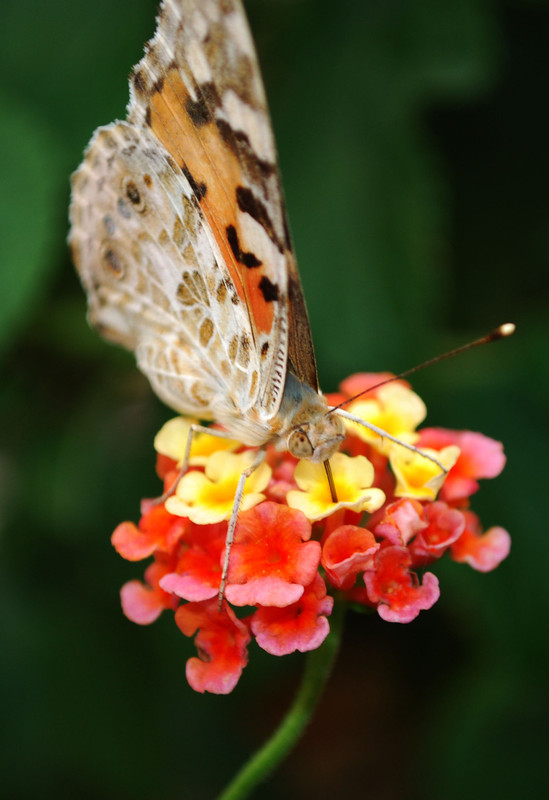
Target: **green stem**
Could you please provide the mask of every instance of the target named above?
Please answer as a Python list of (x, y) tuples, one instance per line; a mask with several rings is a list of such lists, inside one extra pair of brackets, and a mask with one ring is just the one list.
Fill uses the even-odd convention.
[(335, 603), (333, 612), (330, 618), (330, 633), (320, 648), (311, 652), (308, 656), (302, 681), (293, 704), (272, 737), (257, 751), (237, 774), (221, 794), (217, 800), (243, 800), (284, 758), (295, 745), (303, 732), (305, 727), (311, 718), (332, 670), (341, 643), (345, 603), (340, 601)]

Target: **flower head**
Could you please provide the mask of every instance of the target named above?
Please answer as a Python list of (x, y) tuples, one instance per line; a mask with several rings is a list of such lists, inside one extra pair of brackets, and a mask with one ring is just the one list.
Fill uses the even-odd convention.
[(272, 656), (315, 650), (327, 638), (334, 603), (347, 603), (375, 610), (384, 621), (408, 623), (439, 600), (439, 581), (430, 570), (419, 577), (417, 570), (433, 565), (446, 554), (483, 572), (495, 568), (509, 552), (508, 532), (496, 526), (483, 533), (478, 517), (468, 509), (470, 496), (478, 489), (478, 479), (497, 475), (506, 461), (500, 444), (480, 434), (435, 428), (416, 430), (425, 415), (425, 406), (402, 379), (381, 385), (391, 375), (366, 373), (349, 377), (329, 402), (337, 404), (367, 389), (367, 394), (351, 403), (350, 410), (416, 449), (412, 450), (351, 423), (341, 450), (330, 459), (335, 499), (323, 464), (301, 461), (268, 445), (263, 463), (246, 478), (228, 560), (228, 572), (221, 605), (219, 595), (229, 522), (233, 514), (236, 489), (257, 455), (254, 449), (205, 433), (193, 434), (188, 471), (180, 478), (192, 423), (180, 417), (168, 422), (156, 437), (157, 471), (170, 495), (165, 501), (143, 501), (140, 523), (125, 522), (118, 526), (111, 539), (119, 554), (131, 561), (152, 557), (143, 582), (131, 580), (120, 591), (126, 617), (141, 625), (152, 623), (163, 611), (175, 611), (175, 621), (183, 635), (194, 638), (199, 655), (187, 661), (187, 681), (197, 692), (227, 693), (233, 690), (246, 664), (251, 639)]

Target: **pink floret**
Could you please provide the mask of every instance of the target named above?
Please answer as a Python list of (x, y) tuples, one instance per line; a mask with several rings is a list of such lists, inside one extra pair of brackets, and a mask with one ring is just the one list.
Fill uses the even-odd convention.
[(420, 584), (416, 574), (410, 571), (412, 560), (407, 547), (389, 546), (379, 550), (376, 559), (376, 570), (365, 572), (364, 579), (370, 601), (377, 604), (377, 612), (384, 621), (406, 623), (416, 618), (421, 610), (426, 610), (432, 607), (440, 595), (438, 579), (431, 573), (424, 573), (423, 584)]
[(301, 512), (267, 501), (241, 514), (237, 526), (230, 562), (227, 587), (225, 593), (228, 601), (236, 605), (262, 605), (282, 607), (296, 602), (303, 593), (303, 587), (311, 583), (317, 572), (321, 551), (320, 542), (308, 540), (311, 533), (311, 525)]
[(481, 572), (488, 572), (496, 568), (509, 554), (511, 545), (511, 538), (508, 532), (501, 527), (492, 527), (483, 533), (478, 518), (473, 512), (468, 511), (464, 513), (468, 524), (463, 534), (451, 547), (451, 556), (456, 561), (469, 564), (474, 569)]
[(166, 565), (154, 561), (145, 572), (146, 585), (136, 579), (127, 583), (121, 588), (121, 603), (123, 611), (126, 617), (136, 624), (147, 625), (155, 621), (165, 609), (174, 608), (177, 604), (177, 599), (175, 602), (170, 594), (160, 588), (159, 583), (161, 579), (166, 573)]
[(176, 623), (184, 635), (191, 636), (196, 632), (195, 643), (200, 656), (187, 660), (186, 673), (188, 682), (194, 690), (202, 693), (206, 691), (217, 694), (228, 694), (234, 689), (247, 662), (247, 646), (251, 638), (247, 625), (238, 619), (226, 603), (219, 612), (216, 599), (198, 603), (189, 603), (178, 608), (175, 617)]
[(313, 583), (306, 589), (298, 602), (284, 608), (260, 607), (253, 615), (250, 623), (252, 631), (259, 646), (272, 655), (282, 656), (296, 651), (305, 652), (318, 648), (329, 633), (329, 623), (327, 617), (332, 612), (333, 598), (326, 595), (326, 587), (321, 577), (317, 575)]
[(506, 460), (501, 443), (480, 433), (467, 431), (456, 431), (439, 428), (426, 428), (420, 431), (419, 447), (425, 447), (440, 450), (449, 445), (456, 445), (460, 447), (461, 452), (456, 463), (447, 476), (438, 498), (454, 503), (467, 498), (479, 489), (478, 479), (496, 477), (504, 468)]
[(353, 525), (342, 525), (329, 534), (323, 544), (321, 563), (331, 584), (341, 590), (348, 590), (354, 585), (357, 574), (366, 570), (373, 562), (373, 558), (380, 546), (376, 541), (373, 534), (369, 530)]

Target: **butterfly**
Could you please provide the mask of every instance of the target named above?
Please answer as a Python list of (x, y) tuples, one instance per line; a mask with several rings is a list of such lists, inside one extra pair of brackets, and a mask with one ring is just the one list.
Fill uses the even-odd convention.
[[(231, 438), (259, 448), (257, 460), (240, 478), (227, 538), (231, 543), (246, 478), (261, 460), (268, 443), (299, 457), (324, 462), (334, 500), (336, 496), (328, 461), (346, 437), (342, 409), (331, 410), (319, 388), (315, 356), (303, 294), (287, 224), (274, 141), (254, 46), (241, 0), (164, 0), (160, 5), (156, 33), (132, 73), (127, 119), (98, 128), (72, 181), (70, 244), (75, 264), (88, 297), (89, 321), (106, 339), (134, 351), (138, 365), (159, 397), (177, 412), (221, 424)], [(228, 570), (228, 545), (223, 581)]]

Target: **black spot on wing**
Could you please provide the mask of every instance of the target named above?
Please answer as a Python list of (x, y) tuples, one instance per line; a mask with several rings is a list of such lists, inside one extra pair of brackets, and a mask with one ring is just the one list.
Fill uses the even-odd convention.
[(241, 249), (236, 229), (233, 225), (229, 225), (226, 229), (227, 240), (236, 260), (248, 268), (258, 268), (262, 263), (252, 252), (243, 252)]
[(242, 186), (238, 186), (236, 192), (237, 200), (240, 210), (250, 215), (266, 229), (272, 226), (268, 213), (264, 205), (253, 193), (251, 189)]
[[(221, 118), (216, 119), (216, 126), (223, 140), (230, 148), (238, 156), (237, 139), (236, 133), (227, 121)], [(242, 134), (247, 140), (248, 140), (246, 135)]]
[(122, 188), (123, 192), (123, 196), (118, 199), (118, 207), (120, 212), (123, 216), (128, 217), (132, 214), (130, 208), (126, 202), (127, 199), (131, 205), (137, 212), (142, 213), (145, 211), (145, 207), (144, 198), (136, 182), (127, 176), (123, 180)]
[(245, 252), (247, 253), (242, 253), (241, 258), (241, 263), (247, 268), (255, 268), (261, 266), (262, 262), (251, 252)]
[(193, 124), (198, 128), (208, 124), (211, 120), (211, 115), (203, 97), (199, 95), (198, 99), (194, 100), (189, 97), (185, 107), (188, 114)]
[(104, 251), (103, 258), (104, 265), (112, 276), (118, 279), (122, 278), (125, 272), (123, 264), (118, 255), (113, 249), (109, 248)]
[(183, 172), (189, 183), (191, 187), (194, 194), (199, 201), (205, 197), (207, 192), (207, 185), (203, 182), (197, 183), (196, 181), (187, 167), (183, 167)]
[(137, 148), (135, 144), (132, 144), (132, 145), (122, 148), (120, 152), (122, 156), (126, 157), (127, 158), (131, 157), (135, 152)]
[(244, 167), (251, 180), (255, 183), (262, 183), (276, 172), (276, 167), (273, 163), (259, 158), (253, 149), (246, 133), (239, 130), (235, 131), (227, 121), (218, 117), (215, 121), (220, 135), (224, 142), (237, 157)]
[(240, 210), (249, 215), (262, 226), (279, 251), (283, 252), (284, 248), (283, 243), (280, 242), (274, 230), (273, 225), (266, 208), (262, 201), (255, 196), (251, 189), (242, 186), (238, 186), (236, 192), (237, 202)]
[(285, 212), (283, 213), (283, 217), (284, 231), (286, 248), (291, 251), (292, 247), (291, 237), (290, 233), (287, 220)]
[(200, 85), (200, 91), (205, 103), (209, 109), (217, 108), (221, 106), (221, 100), (215, 84), (210, 81)]
[(128, 181), (126, 184), (126, 195), (132, 204), (137, 205), (141, 203), (141, 198), (137, 185), (132, 181)]
[(241, 253), (236, 230), (233, 225), (229, 225), (226, 229), (227, 239), (230, 247), (237, 261), (240, 261), (240, 257)]
[(162, 75), (153, 85), (152, 90), (157, 93), (161, 93), (163, 89), (164, 79)]
[(147, 84), (144, 76), (141, 71), (138, 71), (133, 74), (133, 83), (135, 91), (137, 95), (142, 95), (146, 93), (147, 89)]
[[(214, 109), (220, 106), (221, 102), (216, 87), (212, 82), (207, 82), (198, 87), (196, 100), (189, 98), (186, 103), (186, 110), (191, 120), (195, 126), (199, 128), (211, 122), (213, 118), (213, 113)], [(176, 64), (174, 68), (178, 68)]]
[(263, 276), (259, 283), (259, 288), (262, 293), (264, 298), (266, 302), (270, 302), (277, 301), (279, 296), (279, 290), (277, 285), (272, 283), (267, 277)]

